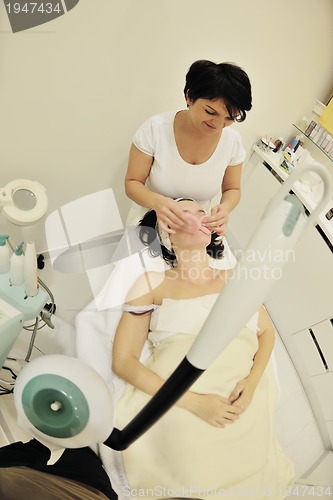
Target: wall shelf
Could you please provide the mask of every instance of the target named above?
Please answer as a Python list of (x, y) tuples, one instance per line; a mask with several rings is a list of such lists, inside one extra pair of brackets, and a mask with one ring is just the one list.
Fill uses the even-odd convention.
[(304, 131), (301, 130), (297, 125), (293, 124), (293, 125), (302, 135), (301, 139), (303, 142), (303, 137), (310, 141), (311, 143), (315, 145), (318, 150), (323, 154), (332, 162), (333, 162), (333, 160), (325, 150), (324, 150), (313, 141), (309, 136), (305, 135)]
[[(279, 178), (283, 181), (287, 179), (289, 175), (280, 167), (283, 157), (283, 153), (264, 152), (256, 145), (252, 147), (254, 153), (260, 157), (264, 166), (269, 166), (270, 171), (274, 175), (273, 170)], [(304, 185), (300, 180), (296, 180), (293, 191), (308, 211), (310, 214), (318, 202), (317, 196), (320, 197), (323, 188), (320, 185), (314, 193), (304, 191)], [(329, 220), (326, 216), (332, 208), (332, 202), (331, 201), (317, 218), (318, 227), (321, 228), (323, 233), (327, 239), (330, 247), (333, 245), (333, 217)], [(251, 161), (251, 156), (248, 162), (250, 165), (252, 162), (255, 168), (257, 164), (257, 160)]]

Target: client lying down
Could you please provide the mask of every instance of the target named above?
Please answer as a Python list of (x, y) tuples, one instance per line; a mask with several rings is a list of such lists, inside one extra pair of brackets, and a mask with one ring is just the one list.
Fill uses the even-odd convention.
[[(147, 432), (122, 453), (124, 466), (128, 480), (131, 494), (150, 498), (177, 497), (191, 497), (205, 499), (251, 496), (257, 500), (268, 497), (272, 500), (283, 499), (285, 487), (293, 482), (293, 465), (281, 449), (274, 435), (273, 422), (276, 399), (275, 381), (269, 361), (274, 343), (274, 333), (272, 325), (262, 306), (217, 359), (171, 409)], [(160, 231), (156, 224), (156, 213), (149, 211), (141, 222), (140, 239), (148, 245), (151, 252), (157, 254), (160, 249), (166, 262), (172, 266), (164, 273), (150, 272), (140, 277), (132, 288), (116, 332), (113, 350), (113, 372), (127, 382), (126, 390), (117, 405), (117, 423), (120, 430), (128, 423), (158, 390), (185, 356), (227, 280), (228, 272), (210, 267), (208, 254), (214, 258), (222, 258), (223, 248), (217, 238), (199, 223), (206, 214), (194, 200), (179, 200), (183, 211), (199, 221), (189, 233), (188, 227), (169, 235)], [(140, 360), (142, 349), (148, 338), (153, 352), (144, 364)], [(233, 315), (243, 304), (235, 304)], [(223, 335), (223, 320), (218, 334)]]

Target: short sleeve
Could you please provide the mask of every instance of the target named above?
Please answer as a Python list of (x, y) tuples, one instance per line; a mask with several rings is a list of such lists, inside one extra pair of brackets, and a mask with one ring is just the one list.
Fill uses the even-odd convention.
[(152, 118), (150, 118), (139, 127), (134, 136), (133, 140), (133, 144), (142, 152), (150, 156), (154, 156), (154, 149), (155, 151), (154, 142), (154, 136), (152, 122)]
[(259, 317), (259, 313), (257, 310), (254, 314), (246, 324), (246, 327), (250, 329), (253, 333), (257, 334), (260, 330), (259, 326), (258, 325)]
[(243, 146), (241, 136), (237, 131), (233, 130), (234, 134), (234, 142), (233, 146), (232, 155), (229, 164), (231, 166), (233, 166), (241, 164), (244, 160), (246, 156), (246, 152)]
[(122, 308), (123, 312), (127, 312), (131, 314), (136, 316), (140, 316), (154, 311), (158, 306), (154, 304), (136, 306), (127, 304), (123, 304)]

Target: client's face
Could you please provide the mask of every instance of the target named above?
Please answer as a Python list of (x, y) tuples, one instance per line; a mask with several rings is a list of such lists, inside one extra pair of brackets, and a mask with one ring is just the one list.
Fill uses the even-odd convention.
[(170, 235), (170, 239), (173, 245), (179, 249), (184, 248), (194, 248), (192, 247), (201, 248), (199, 247), (205, 248), (211, 242), (211, 233), (207, 228), (202, 225), (202, 221), (207, 215), (200, 205), (194, 201), (182, 200), (178, 202), (181, 209), (184, 213), (188, 215), (188, 225), (182, 228), (177, 230), (175, 234)]

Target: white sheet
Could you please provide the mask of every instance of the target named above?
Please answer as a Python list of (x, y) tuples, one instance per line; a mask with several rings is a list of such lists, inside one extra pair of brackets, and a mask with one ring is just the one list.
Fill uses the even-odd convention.
[[(122, 307), (125, 301), (128, 292), (136, 280), (145, 270), (164, 271), (165, 265), (161, 258), (151, 258), (146, 249), (142, 254), (136, 253), (116, 262), (113, 270), (103, 288), (95, 299), (84, 308), (75, 318), (77, 357), (92, 367), (103, 377), (110, 389), (115, 405), (123, 392), (125, 385), (124, 381), (113, 374), (112, 369), (112, 345), (116, 329), (123, 311)], [(110, 478), (113, 487), (119, 496), (119, 500), (130, 498), (127, 492), (124, 497), (125, 488), (128, 484), (121, 458), (121, 454), (101, 444), (92, 449), (101, 456), (104, 467)], [(147, 341), (140, 359), (145, 360), (149, 354), (149, 345)], [(116, 413), (113, 424), (116, 428)]]

